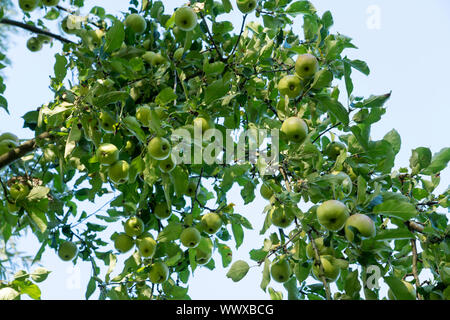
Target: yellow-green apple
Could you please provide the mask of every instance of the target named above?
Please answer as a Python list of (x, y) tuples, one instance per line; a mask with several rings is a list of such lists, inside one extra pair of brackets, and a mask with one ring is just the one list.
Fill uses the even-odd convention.
[(208, 130), (214, 127), (214, 125), (211, 121), (211, 120), (206, 117), (198, 117), (193, 120), (194, 130), (201, 130), (202, 133), (204, 133)]
[(325, 154), (329, 159), (336, 160), (336, 159), (340, 154), (342, 149), (346, 151), (346, 145), (340, 142), (335, 141), (328, 144), (325, 150)]
[(247, 14), (251, 12), (256, 8), (257, 2), (256, 0), (236, 0), (236, 3), (238, 8), (242, 13)]
[(168, 219), (171, 215), (172, 213), (171, 208), (169, 208), (166, 202), (163, 202), (156, 204), (153, 211), (157, 219)]
[(176, 164), (176, 158), (172, 153), (168, 158), (160, 161), (159, 163), (159, 167), (161, 171), (165, 173), (169, 173), (175, 168)]
[[(324, 256), (320, 256), (320, 261), (323, 268), (324, 273), (323, 274), (327, 280), (331, 281), (335, 281), (338, 277), (340, 273), (340, 269), (339, 267), (335, 262), (336, 259), (333, 256), (329, 255), (322, 255)], [(313, 267), (312, 268), (312, 273), (315, 278), (319, 280), (321, 279), (320, 277), (321, 273), (320, 272), (320, 268), (319, 264), (314, 263)]]
[(163, 160), (168, 158), (170, 154), (171, 150), (171, 147), (169, 142), (166, 138), (162, 137), (155, 137), (149, 141), (147, 148), (149, 153), (151, 157), (157, 160)]
[(190, 248), (194, 248), (198, 246), (201, 240), (201, 235), (198, 229), (194, 227), (188, 227), (183, 230), (180, 235), (180, 240), (182, 244), (186, 247)]
[(197, 23), (197, 15), (193, 9), (189, 7), (179, 7), (175, 12), (175, 23), (178, 28), (184, 31), (190, 31), (194, 29), (196, 27)]
[(119, 152), (118, 148), (114, 145), (110, 143), (103, 143), (105, 144), (101, 144), (97, 150), (97, 157), (100, 164), (107, 166), (111, 165), (118, 161), (119, 156)]
[(337, 200), (328, 200), (323, 203), (317, 208), (317, 215), (318, 221), (322, 226), (331, 231), (338, 231), (343, 228), (346, 221), (349, 216), (349, 211), (345, 204)]
[(297, 117), (291, 117), (283, 121), (281, 128), (281, 132), (285, 134), (286, 138), (290, 141), (298, 143), (302, 143), (305, 139), (308, 133), (308, 127), (306, 123), (301, 118)]
[(134, 33), (138, 34), (142, 34), (146, 30), (147, 24), (144, 18), (138, 14), (134, 13), (129, 15), (128, 15), (124, 22), (125, 26), (129, 28), (134, 31)]
[(60, 244), (60, 245), (58, 249), (58, 256), (64, 261), (69, 261), (73, 259), (76, 255), (78, 251), (76, 244), (70, 241), (65, 241)]
[(38, 5), (38, 0), (19, 0), (19, 5), (20, 9), (21, 9), (26, 12), (30, 12), (34, 10)]
[(186, 189), (186, 196), (193, 198), (195, 197), (198, 192), (197, 187), (197, 182), (194, 180), (190, 180)]
[(147, 258), (152, 258), (156, 250), (157, 243), (156, 242), (150, 234), (139, 236), (136, 240), (137, 247), (141, 256)]
[(169, 271), (168, 267), (164, 262), (158, 261), (153, 263), (150, 267), (149, 274), (149, 278), (151, 282), (155, 284), (159, 284), (164, 282), (168, 279), (169, 275)]
[(357, 214), (359, 213), (351, 215), (346, 221), (345, 226), (345, 236), (351, 243), (354, 239), (354, 233), (350, 227), (354, 227), (359, 233), (362, 238), (367, 238), (374, 237), (376, 233), (376, 227), (374, 222), (371, 218), (364, 214)]
[(286, 228), (291, 225), (294, 219), (294, 216), (290, 214), (287, 208), (283, 207), (274, 207), (270, 212), (270, 219), (273, 225), (278, 227), (281, 228)]
[(125, 233), (119, 233), (114, 239), (114, 247), (121, 253), (125, 253), (129, 251), (134, 245), (135, 244), (133, 238), (131, 237)]
[(27, 184), (21, 182), (17, 182), (10, 186), (9, 191), (11, 197), (13, 201), (20, 201), (25, 199), (28, 195), (30, 193), (30, 189)]
[(142, 219), (138, 217), (134, 216), (135, 217), (131, 217), (125, 222), (124, 226), (124, 230), (127, 235), (131, 237), (138, 236), (142, 234), (144, 230), (144, 223)]
[(291, 270), (289, 262), (285, 256), (282, 256), (277, 259), (273, 261), (270, 267), (270, 272), (272, 279), (273, 279), (277, 282), (282, 283), (286, 282), (290, 277), (291, 275)]
[(216, 213), (212, 212), (211, 212), (202, 216), (201, 221), (201, 223), (203, 230), (209, 234), (215, 234), (221, 228), (223, 223), (220, 215)]
[(122, 184), (128, 181), (128, 176), (130, 167), (127, 161), (123, 160), (119, 160), (108, 167), (108, 175), (111, 181), (117, 184)]
[[(324, 238), (320, 237), (321, 238), (316, 238), (314, 241), (319, 253), (319, 256), (326, 255), (333, 255), (333, 250), (331, 247), (325, 246), (324, 242)], [(315, 254), (314, 249), (311, 242), (306, 246), (306, 254), (309, 259), (315, 258)]]
[(143, 44), (142, 44), (145, 50), (149, 50), (151, 46), (151, 40), (149, 39), (147, 39), (143, 41)]
[(300, 78), (305, 79), (311, 78), (318, 71), (319, 65), (317, 58), (314, 55), (310, 54), (303, 54), (298, 57), (296, 61), (295, 68), (296, 73)]
[(274, 192), (273, 191), (266, 183), (264, 183), (261, 185), (260, 192), (261, 195), (264, 199), (269, 200), (271, 198)]
[(140, 122), (142, 126), (147, 127), (150, 125), (151, 117), (151, 109), (149, 106), (145, 105), (141, 106), (136, 109), (136, 119)]
[(173, 59), (176, 61), (180, 61), (182, 58), (184, 53), (184, 49), (183, 47), (176, 49), (173, 55)]
[(302, 88), (301, 80), (298, 76), (292, 75), (288, 75), (281, 78), (281, 79), (278, 84), (278, 89), (283, 96), (286, 95), (290, 98), (295, 98), (301, 94)]
[(99, 116), (99, 122), (101, 129), (108, 133), (112, 133), (114, 130), (114, 124), (117, 122), (113, 119), (115, 118), (110, 114), (108, 112), (102, 111)]
[(42, 49), (42, 42), (36, 37), (32, 37), (27, 41), (26, 45), (28, 49), (32, 52), (36, 52)]
[(207, 264), (210, 260), (212, 256), (213, 243), (212, 242), (210, 238), (208, 238), (202, 237), (199, 244), (195, 249), (196, 253), (195, 259), (196, 259), (197, 264), (202, 265), (203, 265)]

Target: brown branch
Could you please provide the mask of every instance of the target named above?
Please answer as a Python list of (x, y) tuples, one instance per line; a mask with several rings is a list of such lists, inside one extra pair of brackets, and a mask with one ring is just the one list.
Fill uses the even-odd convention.
[(202, 20), (205, 25), (208, 37), (212, 44), (218, 54), (221, 61), (226, 62), (226, 59), (224, 58), (217, 45), (213, 38), (213, 36), (210, 31), (206, 21), (205, 17), (201, 11), (200, 14)]
[(324, 286), (325, 291), (327, 300), (331, 300), (331, 295), (329, 286), (324, 275), (324, 269), (320, 259), (320, 256), (319, 251), (315, 243), (315, 241), (313, 237), (312, 236), (311, 231), (312, 230), (308, 231), (308, 236), (314, 250), (315, 256), (315, 265), (319, 265), (320, 275), (319, 275), (322, 282)]
[(339, 122), (337, 123), (331, 127), (327, 129), (323, 132), (319, 134), (319, 136), (314, 139), (312, 143), (314, 143), (322, 136), (331, 130), (335, 128), (341, 124), (341, 122)]
[(304, 230), (300, 229), (291, 237), (290, 237), (286, 243), (272, 250), (269, 254), (259, 261), (258, 262), (259, 267), (265, 260), (277, 252), (281, 249), (287, 250), (286, 249), (289, 243), (290, 243)]
[(25, 142), (16, 148), (11, 150), (8, 152), (0, 156), (0, 169), (8, 165), (29, 153), (30, 152), (37, 148), (37, 144), (36, 143), (37, 139), (43, 139), (50, 138), (51, 134), (49, 132), (45, 132), (34, 138)]
[(416, 231), (420, 233), (423, 233), (425, 227), (415, 222), (411, 221), (406, 221), (405, 224), (411, 232), (412, 231)]
[(45, 35), (51, 37), (64, 43), (68, 43), (75, 44), (74, 42), (59, 35), (50, 32), (31, 25), (5, 18), (1, 19), (0, 18), (0, 23), (3, 24), (14, 26), (21, 28), (34, 33), (39, 34)]
[(418, 275), (417, 263), (418, 257), (416, 244), (416, 240), (415, 239), (411, 239), (412, 252), (413, 256), (412, 263), (412, 271), (416, 284), (416, 288), (417, 296), (419, 300), (423, 300), (423, 298), (418, 292), (419, 287), (420, 289), (420, 281)]
[(279, 169), (279, 170), (282, 175), (285, 182), (287, 192), (291, 192), (291, 189), (289, 180), (287, 176), (283, 167), (281, 165)]
[(243, 19), (240, 32), (237, 40), (234, 47), (233, 48), (231, 52), (229, 57), (230, 57), (234, 54), (236, 49), (237, 49), (238, 45), (239, 45), (240, 39), (244, 30), (245, 23), (246, 17), (247, 19), (247, 15), (246, 13), (243, 17)]

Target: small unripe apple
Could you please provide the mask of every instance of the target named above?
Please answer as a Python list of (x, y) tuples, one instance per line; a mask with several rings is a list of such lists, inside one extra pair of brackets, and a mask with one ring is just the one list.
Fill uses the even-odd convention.
[(156, 242), (151, 236), (147, 235), (142, 237), (139, 237), (136, 241), (136, 243), (141, 256), (147, 258), (152, 258), (156, 250), (157, 243)]
[(38, 5), (38, 0), (19, 0), (19, 5), (20, 9), (21, 9), (26, 12), (30, 12), (34, 10)]
[(143, 106), (141, 106), (136, 109), (136, 119), (140, 122), (142, 126), (147, 127), (150, 125), (151, 117), (151, 109), (149, 106), (145, 105)]
[(163, 202), (156, 204), (153, 211), (157, 219), (168, 219), (171, 215), (172, 213), (171, 208), (169, 208), (166, 202)]
[(221, 227), (223, 223), (221, 218), (219, 214), (211, 212), (206, 214), (201, 218), (201, 224), (203, 228), (203, 230), (209, 234), (215, 234)]
[(168, 158), (159, 162), (159, 167), (161, 171), (165, 173), (169, 173), (175, 168), (176, 164), (176, 158), (172, 153)]
[(136, 217), (131, 217), (125, 222), (124, 226), (124, 230), (127, 235), (131, 237), (138, 236), (142, 234), (144, 230), (144, 223), (141, 218), (134, 216)]
[(99, 116), (99, 122), (100, 126), (104, 131), (108, 133), (112, 133), (114, 130), (114, 125), (116, 122), (111, 114), (110, 114), (106, 112), (102, 111)]
[(284, 256), (273, 262), (272, 263), (270, 269), (271, 278), (280, 283), (284, 283), (285, 282), (290, 278), (291, 274), (291, 269), (288, 261)]
[(317, 215), (318, 221), (322, 226), (331, 231), (338, 231), (343, 228), (346, 221), (349, 216), (349, 211), (345, 204), (339, 201), (335, 200), (328, 200), (323, 203), (317, 208)]
[(354, 214), (349, 217), (346, 221), (345, 226), (345, 235), (348, 241), (352, 242), (354, 238), (354, 234), (350, 227), (356, 228), (359, 232), (362, 238), (370, 238), (375, 236), (376, 232), (376, 227), (374, 222), (371, 218), (364, 214)]
[(202, 116), (195, 118), (193, 121), (194, 130), (201, 130), (202, 135), (203, 134), (208, 130), (214, 127), (214, 123), (207, 117), (203, 117)]
[(279, 81), (278, 85), (278, 89), (283, 96), (286, 95), (290, 98), (295, 98), (300, 95), (300, 94), (302, 90), (302, 86), (301, 81), (299, 77), (294, 75), (288, 75), (284, 77)]
[(149, 278), (151, 282), (155, 284), (159, 284), (164, 282), (168, 279), (169, 275), (169, 270), (166, 264), (160, 261), (157, 261), (151, 265), (149, 273)]
[(0, 142), (0, 155), (7, 153), (12, 150), (18, 146), (18, 144), (16, 141), (10, 140), (3, 140), (1, 141)]
[(211, 239), (209, 238), (202, 237), (199, 244), (195, 249), (196, 250), (196, 254), (195, 258), (198, 265), (203, 265), (207, 264), (210, 260), (212, 256), (212, 251), (213, 245)]
[(147, 148), (149, 153), (151, 157), (157, 160), (163, 160), (168, 158), (170, 154), (171, 149), (169, 141), (166, 138), (162, 137), (154, 137), (149, 143)]
[(138, 14), (134, 13), (129, 15), (128, 15), (124, 22), (125, 26), (129, 28), (135, 32), (137, 34), (142, 34), (146, 30), (147, 24), (144, 18)]
[(193, 180), (190, 180), (187, 187), (185, 195), (192, 198), (195, 197), (199, 190), (197, 190), (197, 182)]
[(247, 14), (251, 12), (256, 8), (257, 2), (256, 0), (236, 0), (236, 3), (238, 8), (242, 13)]
[(42, 48), (42, 43), (37, 37), (33, 37), (29, 39), (26, 44), (27, 48), (32, 52), (36, 52), (41, 50)]
[(325, 155), (327, 155), (329, 159), (336, 160), (336, 158), (340, 155), (341, 151), (342, 150), (346, 150), (346, 146), (343, 143), (335, 141), (327, 145), (325, 152)]
[(133, 238), (128, 235), (125, 233), (121, 233), (117, 235), (114, 240), (114, 247), (121, 253), (125, 253), (129, 251), (134, 245), (135, 244)]
[(54, 6), (58, 5), (59, 1), (60, 0), (42, 0), (43, 5), (48, 6)]
[[(339, 267), (335, 262), (335, 258), (332, 256), (326, 255), (322, 255), (324, 256), (320, 256), (320, 261), (323, 267), (324, 273), (325, 278), (330, 281), (335, 281), (338, 277), (340, 273), (340, 269)], [(318, 280), (320, 280), (320, 267), (319, 265), (314, 263), (313, 267), (312, 268), (312, 273), (314, 277)]]
[(105, 144), (101, 144), (97, 150), (97, 157), (99, 162), (103, 165), (108, 166), (113, 164), (118, 161), (119, 156), (119, 152), (118, 148), (114, 145), (110, 143), (103, 143)]
[(8, 132), (6, 132), (0, 135), (0, 142), (4, 141), (5, 140), (10, 140), (16, 142), (17, 145), (19, 143), (19, 139), (15, 134)]
[(290, 226), (294, 219), (294, 216), (289, 214), (288, 209), (283, 207), (277, 207), (270, 212), (270, 219), (273, 225), (280, 228), (286, 228)]
[(19, 209), (19, 207), (16, 203), (12, 203), (8, 201), (6, 201), (8, 210), (10, 213), (14, 213), (18, 211)]
[(48, 36), (40, 34), (37, 37), (39, 41), (43, 44), (50, 44), (52, 40), (52, 38)]
[(268, 200), (271, 198), (274, 192), (273, 191), (267, 184), (263, 183), (261, 186), (260, 191), (261, 196), (265, 199)]
[[(314, 241), (317, 248), (319, 252), (319, 256), (326, 255), (333, 255), (333, 249), (330, 247), (325, 246), (324, 242), (324, 238), (320, 237), (321, 238), (316, 238)], [(309, 259), (315, 258), (315, 254), (314, 249), (311, 242), (306, 246), (306, 254)]]
[(13, 201), (19, 201), (23, 200), (27, 197), (30, 192), (30, 190), (27, 184), (19, 182), (17, 182), (10, 186), (9, 192), (11, 197)]
[(194, 29), (196, 27), (197, 23), (197, 15), (193, 9), (189, 7), (179, 7), (175, 12), (175, 23), (177, 27), (184, 31), (190, 31)]
[(142, 44), (145, 50), (149, 50), (151, 46), (151, 42), (150, 39), (145, 39), (147, 40), (144, 40), (143, 44)]
[(166, 62), (166, 58), (160, 53), (155, 53), (155, 55), (153, 57), (152, 62), (151, 64), (155, 66), (161, 65), (162, 64)]
[(60, 244), (60, 245), (58, 249), (58, 256), (64, 261), (69, 261), (73, 259), (76, 255), (78, 251), (78, 249), (75, 243), (69, 241), (65, 241)]
[(194, 248), (198, 246), (201, 240), (201, 235), (198, 229), (194, 227), (188, 227), (181, 232), (180, 236), (180, 240), (182, 244), (186, 247), (190, 248)]
[(303, 79), (307, 79), (310, 78), (315, 75), (319, 68), (319, 64), (317, 58), (314, 56), (310, 54), (302, 54), (297, 58), (295, 66), (295, 69), (298, 76)]
[(124, 160), (119, 160), (111, 165), (108, 169), (108, 175), (111, 181), (117, 184), (122, 184), (128, 181), (129, 167), (130, 169), (129, 163)]
[(294, 142), (298, 143), (302, 143), (305, 139), (308, 134), (308, 127), (306, 123), (301, 118), (297, 117), (290, 117), (284, 121), (281, 128), (281, 132), (283, 132), (286, 136), (288, 140)]

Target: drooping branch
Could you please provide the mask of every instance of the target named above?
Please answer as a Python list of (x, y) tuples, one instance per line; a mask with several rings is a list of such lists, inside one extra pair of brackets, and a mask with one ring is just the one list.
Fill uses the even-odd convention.
[(331, 300), (331, 295), (329, 286), (324, 275), (324, 269), (320, 259), (320, 254), (315, 242), (315, 240), (312, 236), (311, 231), (312, 230), (308, 231), (308, 236), (314, 250), (314, 256), (315, 264), (319, 266), (320, 273), (319, 275), (322, 282), (324, 286), (325, 291), (327, 300)]
[(74, 42), (59, 35), (50, 32), (40, 28), (20, 22), (6, 18), (2, 18), (0, 21), (1, 24), (9, 25), (21, 28), (34, 33), (48, 36), (64, 43), (68, 43), (75, 44)]
[(37, 148), (37, 140), (42, 139), (46, 139), (51, 137), (51, 133), (47, 132), (45, 132), (34, 138), (25, 142), (16, 148), (11, 150), (8, 152), (0, 156), (0, 169), (1, 169), (6, 166), (19, 159)]

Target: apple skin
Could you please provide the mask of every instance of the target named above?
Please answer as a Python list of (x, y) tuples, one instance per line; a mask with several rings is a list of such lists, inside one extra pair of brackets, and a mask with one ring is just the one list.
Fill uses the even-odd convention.
[(150, 281), (155, 284), (159, 284), (164, 282), (168, 279), (169, 275), (169, 270), (166, 264), (160, 261), (158, 261), (153, 263), (150, 267), (149, 276)]
[(194, 127), (194, 131), (197, 127), (200, 131), (201, 128), (201, 132), (204, 133), (208, 130), (212, 128), (213, 128), (213, 126), (210, 120), (205, 118), (206, 117), (196, 117), (193, 122)]
[(354, 234), (349, 227), (351, 226), (355, 228), (359, 231), (361, 237), (366, 238), (370, 238), (375, 236), (376, 232), (376, 227), (374, 222), (371, 218), (364, 214), (354, 214), (349, 217), (346, 221), (345, 226), (345, 235), (348, 241), (352, 242), (354, 239)]
[(60, 0), (42, 0), (42, 3), (46, 6), (54, 6), (58, 5), (59, 1)]
[(113, 164), (118, 161), (119, 156), (119, 152), (118, 148), (114, 145), (110, 143), (105, 143), (101, 145), (100, 145), (98, 149), (97, 150), (97, 156), (98, 160), (102, 165), (109, 166)]
[(311, 78), (311, 77), (315, 75), (319, 68), (319, 64), (317, 58), (314, 56), (310, 54), (303, 54), (298, 57), (296, 61), (295, 68), (296, 73), (300, 78), (305, 79)]
[(42, 42), (36, 37), (32, 37), (27, 41), (26, 45), (29, 51), (30, 50), (32, 52), (36, 52), (41, 50), (42, 48)]
[(19, 201), (23, 200), (27, 197), (30, 192), (30, 188), (26, 184), (18, 182), (17, 182), (10, 186), (9, 192), (11, 197), (14, 201)]
[(114, 240), (114, 247), (121, 253), (125, 253), (132, 249), (132, 248), (134, 245), (135, 244), (133, 238), (128, 235), (125, 233), (119, 233)]
[(221, 228), (223, 223), (221, 218), (219, 214), (211, 212), (206, 214), (201, 218), (201, 224), (205, 232), (212, 235), (216, 233)]
[[(338, 277), (340, 273), (340, 269), (334, 262), (335, 258), (332, 256), (328, 255), (324, 255), (319, 257), (324, 270), (324, 275), (327, 280), (331, 281), (335, 281)], [(320, 280), (320, 267), (318, 264), (314, 264), (312, 268), (312, 273), (314, 277), (318, 280)]]
[(34, 10), (38, 5), (38, 0), (19, 0), (19, 5), (20, 9), (24, 11), (25, 12), (30, 12)]
[[(416, 300), (416, 291), (413, 285), (410, 283), (404, 280), (402, 280), (403, 283), (406, 287), (411, 296), (411, 300)], [(397, 300), (392, 290), (390, 288), (387, 293), (388, 295), (389, 300)]]
[(169, 142), (166, 138), (160, 137), (154, 137), (148, 144), (147, 148), (149, 153), (151, 157), (157, 160), (164, 160), (168, 158), (170, 154), (171, 150), (171, 147)]
[(242, 13), (247, 14), (255, 10), (257, 4), (256, 0), (236, 0), (236, 3), (238, 8)]
[(190, 31), (194, 29), (196, 27), (197, 23), (197, 15), (193, 9), (189, 7), (179, 7), (175, 12), (175, 25), (180, 29), (184, 31)]
[(128, 15), (124, 22), (125, 26), (126, 26), (131, 29), (137, 34), (142, 34), (146, 30), (147, 24), (144, 18), (138, 14), (134, 13), (129, 15)]
[(2, 140), (4, 141), (0, 141), (0, 155), (7, 153), (17, 147), (18, 145), (15, 141), (11, 140)]
[(136, 109), (136, 119), (140, 122), (142, 126), (147, 127), (150, 125), (151, 117), (151, 109), (149, 106), (143, 105), (145, 106), (141, 106)]
[(274, 193), (272, 189), (270, 187), (263, 183), (261, 186), (260, 191), (261, 196), (265, 199), (268, 200), (272, 197)]
[(198, 246), (201, 240), (201, 235), (198, 229), (194, 227), (188, 227), (181, 232), (180, 236), (180, 240), (182, 244), (186, 247), (190, 248), (194, 248)]
[(204, 237), (202, 237), (198, 246), (195, 248), (196, 254), (195, 258), (198, 265), (204, 265), (208, 263), (211, 260), (213, 248), (213, 244), (210, 238)]
[(136, 243), (141, 256), (147, 258), (152, 258), (156, 250), (157, 243), (156, 242), (151, 236), (147, 235), (146, 236), (140, 237), (136, 240)]
[(116, 121), (114, 119), (109, 113), (105, 112), (101, 112), (99, 116), (99, 118), (100, 122), (99, 122), (101, 129), (108, 133), (113, 133), (114, 129), (114, 125)]
[(176, 158), (172, 153), (168, 158), (159, 162), (159, 168), (162, 172), (166, 173), (170, 173), (176, 166)]
[(283, 96), (287, 95), (290, 98), (295, 98), (299, 96), (302, 90), (302, 86), (301, 79), (298, 77), (294, 75), (286, 75), (288, 76), (284, 76), (279, 82), (278, 85), (278, 89)]
[(342, 229), (346, 221), (349, 216), (349, 212), (346, 206), (342, 202), (335, 200), (328, 200), (323, 203), (317, 208), (317, 215), (318, 221), (322, 226), (331, 231), (338, 231)]
[(276, 208), (270, 212), (270, 219), (273, 225), (280, 228), (286, 228), (290, 226), (294, 219), (294, 216), (287, 214), (286, 210), (288, 209), (284, 208), (278, 207), (280, 208)]
[(108, 175), (111, 181), (117, 184), (122, 184), (128, 181), (129, 167), (130, 169), (129, 163), (124, 160), (120, 160), (109, 166), (108, 171)]
[(197, 182), (193, 180), (190, 180), (186, 189), (186, 191), (185, 195), (189, 197), (194, 198), (196, 196), (196, 192), (198, 193), (199, 190), (197, 190)]
[(73, 259), (76, 255), (78, 251), (78, 249), (75, 243), (69, 241), (65, 241), (60, 244), (60, 245), (58, 249), (58, 256), (64, 261), (68, 261), (73, 260)]
[(290, 117), (284, 121), (281, 127), (281, 132), (283, 132), (286, 136), (288, 140), (294, 142), (298, 143), (302, 143), (305, 140), (308, 133), (308, 127), (306, 123), (301, 118), (297, 117)]
[(171, 216), (172, 212), (171, 211), (168, 207), (167, 203), (163, 202), (164, 203), (160, 203), (156, 204), (153, 211), (156, 217), (157, 218), (161, 220), (166, 219), (167, 219)]
[[(324, 238), (320, 237), (321, 238), (316, 238), (314, 241), (317, 248), (320, 256), (325, 255), (333, 255), (333, 249), (324, 245)], [(306, 254), (309, 259), (311, 259), (315, 257), (314, 247), (313, 249), (312, 243), (308, 243), (306, 247)]]
[(124, 230), (127, 235), (131, 237), (138, 236), (142, 234), (144, 230), (144, 223), (141, 218), (134, 216), (136, 217), (131, 217), (125, 222), (124, 226)]
[(52, 42), (52, 38), (48, 36), (40, 34), (40, 35), (37, 36), (37, 39), (43, 44), (50, 44)]
[(288, 261), (285, 257), (281, 257), (281, 258), (273, 262), (272, 263), (270, 269), (271, 278), (277, 282), (282, 283), (286, 282), (290, 277), (291, 273), (291, 269)]
[(346, 146), (343, 143), (335, 141), (327, 145), (325, 152), (325, 154), (329, 159), (336, 160), (337, 158), (340, 154), (341, 150), (346, 150)]
[(16, 142), (18, 144), (20, 140), (19, 139), (15, 134), (7, 132), (6, 132), (0, 135), (0, 142), (4, 141), (5, 140), (10, 140)]

